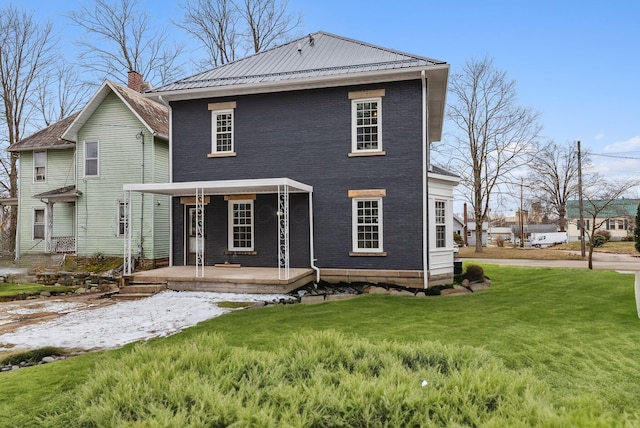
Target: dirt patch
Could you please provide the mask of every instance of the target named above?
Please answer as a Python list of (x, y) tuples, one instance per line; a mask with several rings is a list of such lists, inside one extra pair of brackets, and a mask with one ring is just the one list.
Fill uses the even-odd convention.
[(91, 310), (111, 305), (115, 303), (112, 299), (104, 298), (102, 294), (90, 294), (88, 295), (72, 295), (13, 301), (9, 302), (0, 302), (0, 335), (14, 331), (21, 327), (35, 324), (55, 319), (72, 311), (85, 310)]

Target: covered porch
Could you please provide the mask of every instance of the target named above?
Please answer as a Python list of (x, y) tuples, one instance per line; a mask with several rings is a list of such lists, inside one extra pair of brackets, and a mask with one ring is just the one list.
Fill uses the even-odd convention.
[(138, 283), (157, 284), (166, 284), (167, 289), (179, 291), (199, 291), (262, 294), (278, 294), (290, 292), (314, 280), (315, 274), (312, 269), (290, 268), (289, 279), (280, 279), (277, 268), (239, 267), (209, 266), (204, 267), (202, 276), (195, 277), (193, 266), (172, 266), (152, 270), (137, 272), (125, 278), (125, 285)]
[[(313, 222), (312, 187), (288, 178), (230, 180), (170, 183), (127, 184), (123, 186), (126, 211), (125, 218), (124, 270), (125, 276), (136, 282), (165, 282), (175, 289), (205, 290), (210, 291), (257, 292), (269, 293), (290, 291), (315, 279), (319, 281), (319, 270), (314, 266), (313, 243)], [(205, 258), (205, 237), (207, 233), (205, 208), (214, 197), (227, 199), (242, 198), (249, 195), (275, 195), (273, 200), (278, 202), (273, 207), (273, 234), (269, 245), (275, 255), (271, 266), (264, 267), (264, 260), (261, 267), (252, 266), (248, 263), (238, 264), (232, 263), (228, 265), (212, 262), (210, 257)], [(173, 217), (171, 223), (170, 258), (169, 267), (133, 274), (132, 246), (131, 207), (131, 192), (153, 193), (167, 195), (175, 198), (173, 203), (188, 198), (193, 207), (189, 225), (193, 225), (193, 244), (195, 256), (189, 262), (174, 261), (174, 229), (182, 227)], [(309, 262), (303, 267), (291, 268), (290, 263), (290, 207), (289, 194), (308, 194), (309, 240)], [(178, 254), (181, 247), (177, 247)], [(267, 265), (271, 264), (267, 259)]]
[[(75, 230), (74, 222), (76, 201), (82, 194), (75, 185), (71, 185), (34, 195), (33, 197), (45, 203), (46, 204), (44, 232), (45, 240), (45, 253), (50, 254), (72, 254), (76, 253), (76, 238), (74, 234)], [(60, 223), (65, 225), (68, 232), (72, 232), (72, 234), (54, 235), (54, 207), (56, 203), (59, 204), (66, 204), (70, 207), (60, 221)]]

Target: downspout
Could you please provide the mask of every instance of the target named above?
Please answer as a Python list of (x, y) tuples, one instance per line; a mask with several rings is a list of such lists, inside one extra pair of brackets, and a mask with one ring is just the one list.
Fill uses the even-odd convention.
[[(138, 258), (142, 259), (143, 255), (144, 235), (144, 192), (141, 192), (141, 206), (140, 229), (140, 244), (138, 250)], [(145, 142), (145, 136), (142, 130), (140, 133), (136, 134), (136, 138), (141, 140), (142, 155), (141, 168), (141, 184), (144, 184), (145, 180), (144, 178), (145, 170), (145, 152), (144, 148)]]
[(422, 93), (422, 165), (423, 187), (423, 198), (422, 203), (423, 219), (423, 281), (424, 289), (428, 288), (429, 277), (428, 279), (430, 262), (429, 245), (429, 224), (428, 201), (429, 194), (428, 191), (428, 170), (429, 156), (428, 135), (427, 96), (426, 75), (424, 70), (421, 71)]
[(315, 264), (316, 258), (315, 260), (314, 245), (314, 230), (313, 211), (312, 192), (309, 192), (308, 201), (309, 199), (309, 221), (310, 243), (310, 265), (312, 269), (316, 272), (316, 281), (314, 285), (317, 289), (317, 286), (320, 281), (320, 270)]

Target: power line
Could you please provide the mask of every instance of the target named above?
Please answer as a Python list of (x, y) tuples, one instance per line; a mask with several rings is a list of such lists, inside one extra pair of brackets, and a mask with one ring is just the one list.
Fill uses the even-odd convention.
[[(597, 156), (604, 157), (621, 159), (640, 160), (640, 157), (628, 156), (619, 155), (607, 154), (590, 153), (590, 156)], [(631, 152), (630, 152), (628, 153), (633, 153)]]

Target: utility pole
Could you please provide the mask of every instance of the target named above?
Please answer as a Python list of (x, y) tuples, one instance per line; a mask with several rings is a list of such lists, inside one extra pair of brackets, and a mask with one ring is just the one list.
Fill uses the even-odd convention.
[(523, 207), (523, 179), (521, 176), (520, 191), (521, 189), (520, 196), (520, 247), (524, 249), (524, 228)]
[(585, 249), (585, 235), (584, 224), (583, 201), (583, 196), (582, 192), (583, 188), (582, 184), (581, 151), (581, 145), (580, 141), (577, 141), (577, 150), (578, 172), (578, 188), (579, 210), (579, 220), (581, 255), (583, 257), (585, 257), (586, 250)]

